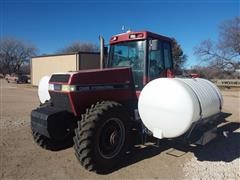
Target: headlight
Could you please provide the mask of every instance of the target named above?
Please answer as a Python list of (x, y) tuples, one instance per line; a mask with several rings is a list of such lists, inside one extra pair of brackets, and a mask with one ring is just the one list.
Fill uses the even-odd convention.
[(61, 90), (64, 91), (68, 92), (72, 91), (76, 91), (76, 86), (74, 85), (62, 85), (62, 86)]
[(58, 84), (49, 84), (48, 86), (48, 90), (53, 91), (60, 91), (69, 92), (76, 91), (77, 87), (76, 89), (76, 85), (72, 85)]
[(53, 91), (54, 89), (54, 84), (49, 84), (49, 85), (48, 89)]
[(76, 86), (71, 85), (70, 87), (70, 91), (76, 91)]

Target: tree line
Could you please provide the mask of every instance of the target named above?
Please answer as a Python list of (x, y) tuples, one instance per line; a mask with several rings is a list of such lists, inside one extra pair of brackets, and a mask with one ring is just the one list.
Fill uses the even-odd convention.
[[(29, 66), (31, 57), (38, 55), (38, 50), (35, 45), (13, 38), (2, 38), (4, 39), (0, 39), (0, 73), (3, 74), (10, 74), (14, 73), (19, 74), (29, 74), (30, 72), (30, 68)], [(70, 53), (82, 51), (83, 52), (97, 52), (99, 51), (99, 47), (95, 44), (91, 43), (82, 43), (78, 41), (76, 41), (65, 47), (56, 51), (56, 54)], [(174, 65), (175, 69), (182, 69), (188, 57), (184, 54), (182, 49), (180, 45), (177, 41), (177, 40), (173, 38), (172, 41), (172, 49), (173, 53)]]
[[(219, 28), (218, 42), (215, 42), (210, 39), (205, 40), (201, 42), (194, 49), (194, 53), (198, 58), (199, 64), (191, 68), (188, 72), (193, 72), (198, 73), (202, 77), (210, 79), (215, 78), (239, 78), (239, 73), (235, 72), (240, 69), (240, 17), (235, 17), (235, 18), (222, 22)], [(18, 39), (14, 38), (0, 38), (0, 73), (4, 74), (21, 73), (29, 73), (29, 64), (31, 57), (38, 55), (38, 48), (34, 45)], [(172, 38), (172, 50), (173, 54), (174, 68), (176, 72), (180, 73), (185, 70), (185, 66), (188, 59), (186, 54), (183, 51), (180, 44), (178, 43), (176, 39)], [(76, 41), (65, 47), (56, 51), (56, 53), (69, 53), (81, 51), (95, 52), (99, 51), (99, 47), (95, 44), (91, 43), (87, 43)]]
[[(30, 58), (38, 55), (38, 49), (35, 45), (25, 42), (25, 41), (14, 38), (7, 38), (9, 37), (0, 39), (0, 73), (5, 75), (6, 74), (13, 74), (11, 73), (20, 74), (29, 74), (30, 72)], [(87, 52), (95, 52), (99, 51), (99, 49), (97, 45), (92, 43), (86, 43), (74, 42), (64, 48), (61, 49), (56, 51), (56, 54), (69, 53), (82, 51)]]
[(194, 48), (194, 54), (197, 56), (200, 63), (192, 68), (192, 71), (198, 73), (203, 77), (210, 79), (217, 78), (221, 79), (232, 78), (240, 78), (240, 17), (235, 17), (235, 18), (222, 22), (219, 27), (218, 41), (214, 42), (212, 39), (203, 40), (199, 45)]

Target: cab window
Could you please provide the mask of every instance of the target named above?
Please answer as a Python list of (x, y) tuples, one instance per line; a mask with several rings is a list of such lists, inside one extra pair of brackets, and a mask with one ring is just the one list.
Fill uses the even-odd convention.
[(136, 90), (141, 90), (143, 87), (143, 82), (144, 66), (144, 62), (146, 42), (145, 40), (141, 41), (134, 41), (124, 42), (117, 44), (112, 45), (110, 51), (109, 63), (109, 67), (131, 67), (133, 74), (133, 78), (135, 85)]

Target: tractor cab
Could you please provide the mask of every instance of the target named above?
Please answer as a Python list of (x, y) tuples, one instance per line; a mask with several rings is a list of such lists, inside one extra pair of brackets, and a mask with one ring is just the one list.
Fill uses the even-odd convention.
[(110, 49), (107, 64), (107, 68), (131, 67), (136, 90), (141, 90), (145, 84), (154, 79), (161, 77), (166, 77), (172, 74), (173, 67), (173, 63), (171, 49), (171, 39), (167, 37), (152, 33), (147, 31), (135, 32), (128, 31), (128, 32), (111, 37), (110, 42)]

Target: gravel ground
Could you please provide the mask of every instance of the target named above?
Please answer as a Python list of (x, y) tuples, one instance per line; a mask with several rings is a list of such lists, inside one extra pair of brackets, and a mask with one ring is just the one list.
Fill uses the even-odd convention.
[[(227, 122), (219, 128), (221, 133), (215, 140), (208, 144), (206, 146), (196, 150), (193, 157), (184, 165), (183, 170), (186, 179), (233, 179), (240, 180), (240, 123), (240, 93), (238, 90), (230, 91), (221, 91), (224, 98), (224, 103), (223, 112), (229, 113), (227, 119), (226, 117)], [(223, 136), (223, 132), (225, 132)]]
[[(183, 170), (186, 178), (189, 179), (236, 179), (240, 180), (240, 140), (239, 136), (240, 131), (238, 130), (228, 135), (228, 137), (224, 137), (218, 138), (218, 142), (216, 140), (208, 145), (207, 150), (202, 149), (198, 151), (194, 157), (188, 162), (184, 166)], [(201, 153), (204, 157), (199, 156)], [(222, 144), (224, 144), (224, 148), (223, 149)]]
[(222, 162), (224, 161), (218, 162), (203, 162), (199, 161), (195, 158), (194, 158), (184, 166), (185, 177), (188, 179), (201, 179), (205, 180), (210, 179), (240, 179), (240, 174), (239, 165), (240, 161), (239, 158), (230, 162)]
[[(219, 128), (219, 134), (216, 139), (207, 145), (202, 147), (184, 147), (173, 141), (161, 141), (159, 148), (152, 146), (145, 146), (137, 149), (127, 156), (122, 166), (106, 175), (98, 175), (87, 171), (81, 167), (75, 157), (73, 148), (69, 148), (61, 151), (53, 152), (42, 149), (36, 145), (33, 141), (30, 129), (30, 111), (39, 105), (36, 88), (31, 88), (27, 86), (12, 84), (8, 84), (4, 81), (0, 80), (0, 148), (0, 179), (99, 179), (194, 179), (233, 179), (240, 180), (240, 130), (239, 126), (240, 120), (240, 91), (223, 91), (224, 103), (223, 113), (226, 112), (225, 122)], [(177, 155), (178, 157), (170, 155), (168, 153)], [(226, 138), (221, 132), (225, 132)]]

